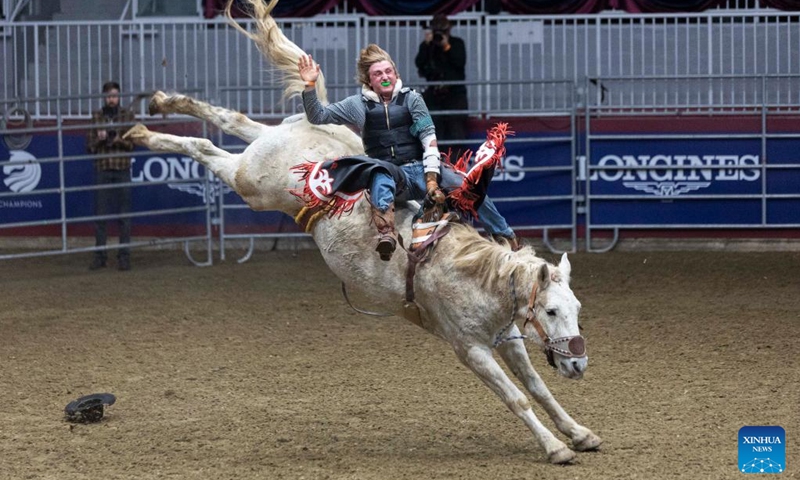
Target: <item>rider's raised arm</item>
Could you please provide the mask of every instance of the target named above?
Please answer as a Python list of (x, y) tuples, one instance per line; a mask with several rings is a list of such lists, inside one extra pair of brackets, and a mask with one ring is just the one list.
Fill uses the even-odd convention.
[(302, 92), (303, 105), (309, 122), (316, 125), (327, 124), (348, 125), (352, 125), (358, 128), (359, 130), (363, 128), (366, 118), (360, 95), (354, 95), (346, 98), (340, 101), (326, 106), (321, 104), (314, 89), (308, 90)]

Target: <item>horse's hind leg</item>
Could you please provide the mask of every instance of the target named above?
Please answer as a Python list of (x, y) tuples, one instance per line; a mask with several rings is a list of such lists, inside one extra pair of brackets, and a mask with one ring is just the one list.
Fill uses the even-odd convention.
[(502, 369), (492, 355), (491, 350), (483, 346), (474, 346), (466, 348), (455, 347), (460, 360), (478, 376), (493, 392), (499, 396), (509, 409), (523, 421), (534, 434), (537, 440), (545, 450), (551, 463), (567, 463), (575, 457), (575, 453), (543, 425), (533, 412), (527, 397), (515, 386)]
[[(581, 451), (594, 450), (602, 443), (602, 439), (587, 428), (580, 425), (570, 417), (556, 400), (532, 366), (527, 352), (521, 340), (507, 341), (497, 348), (501, 357), (513, 373), (524, 385), (534, 398), (545, 410), (557, 426), (558, 430), (571, 438), (575, 450)], [(516, 332), (510, 332), (510, 335), (520, 335), (515, 326)]]
[(193, 158), (200, 163), (204, 165), (228, 185), (235, 189), (235, 175), (240, 163), (240, 155), (232, 154), (217, 147), (208, 139), (189, 137), (185, 137), (149, 131), (143, 124), (137, 124), (124, 134), (123, 138), (130, 139), (136, 144), (155, 151), (164, 151), (180, 153)]
[(251, 120), (241, 113), (208, 104), (187, 96), (179, 94), (168, 95), (161, 91), (156, 91), (152, 96), (149, 106), (150, 115), (160, 113), (164, 114), (175, 113), (190, 115), (200, 119), (208, 121), (222, 129), (226, 133), (240, 138), (250, 144), (260, 136), (266, 134), (270, 127)]

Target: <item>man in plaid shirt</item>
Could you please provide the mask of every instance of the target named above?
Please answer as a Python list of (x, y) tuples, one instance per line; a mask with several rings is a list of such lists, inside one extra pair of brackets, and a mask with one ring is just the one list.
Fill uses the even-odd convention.
[[(96, 191), (95, 203), (96, 215), (103, 216), (112, 213), (126, 214), (131, 210), (131, 186), (112, 187), (116, 184), (129, 184), (131, 180), (131, 159), (129, 154), (135, 146), (130, 140), (122, 140), (122, 135), (131, 126), (134, 119), (132, 112), (120, 105), (120, 87), (117, 82), (109, 81), (104, 84), (102, 90), (105, 95), (103, 107), (93, 112), (92, 121), (94, 127), (89, 132), (87, 138), (87, 149), (89, 153), (99, 155), (95, 162), (97, 184), (104, 187)], [(96, 222), (96, 247), (106, 246), (107, 234), (107, 219), (101, 219)], [(130, 244), (131, 218), (119, 218), (120, 237), (119, 244)], [(130, 252), (126, 246), (118, 250), (118, 270), (130, 270)], [(106, 266), (107, 250), (96, 250), (90, 267), (92, 271)]]

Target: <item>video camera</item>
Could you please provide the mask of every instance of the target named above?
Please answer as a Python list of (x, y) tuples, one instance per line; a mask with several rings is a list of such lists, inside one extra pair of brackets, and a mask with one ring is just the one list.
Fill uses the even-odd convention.
[(107, 130), (106, 143), (109, 147), (110, 146), (112, 145), (117, 136), (117, 130), (115, 129), (109, 129)]

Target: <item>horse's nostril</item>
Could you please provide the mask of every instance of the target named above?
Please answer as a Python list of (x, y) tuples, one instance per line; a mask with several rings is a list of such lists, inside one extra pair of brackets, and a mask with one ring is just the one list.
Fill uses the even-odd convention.
[(581, 363), (576, 360), (572, 360), (572, 364), (573, 368), (576, 373), (581, 373), (582, 369), (581, 365), (579, 364)]

